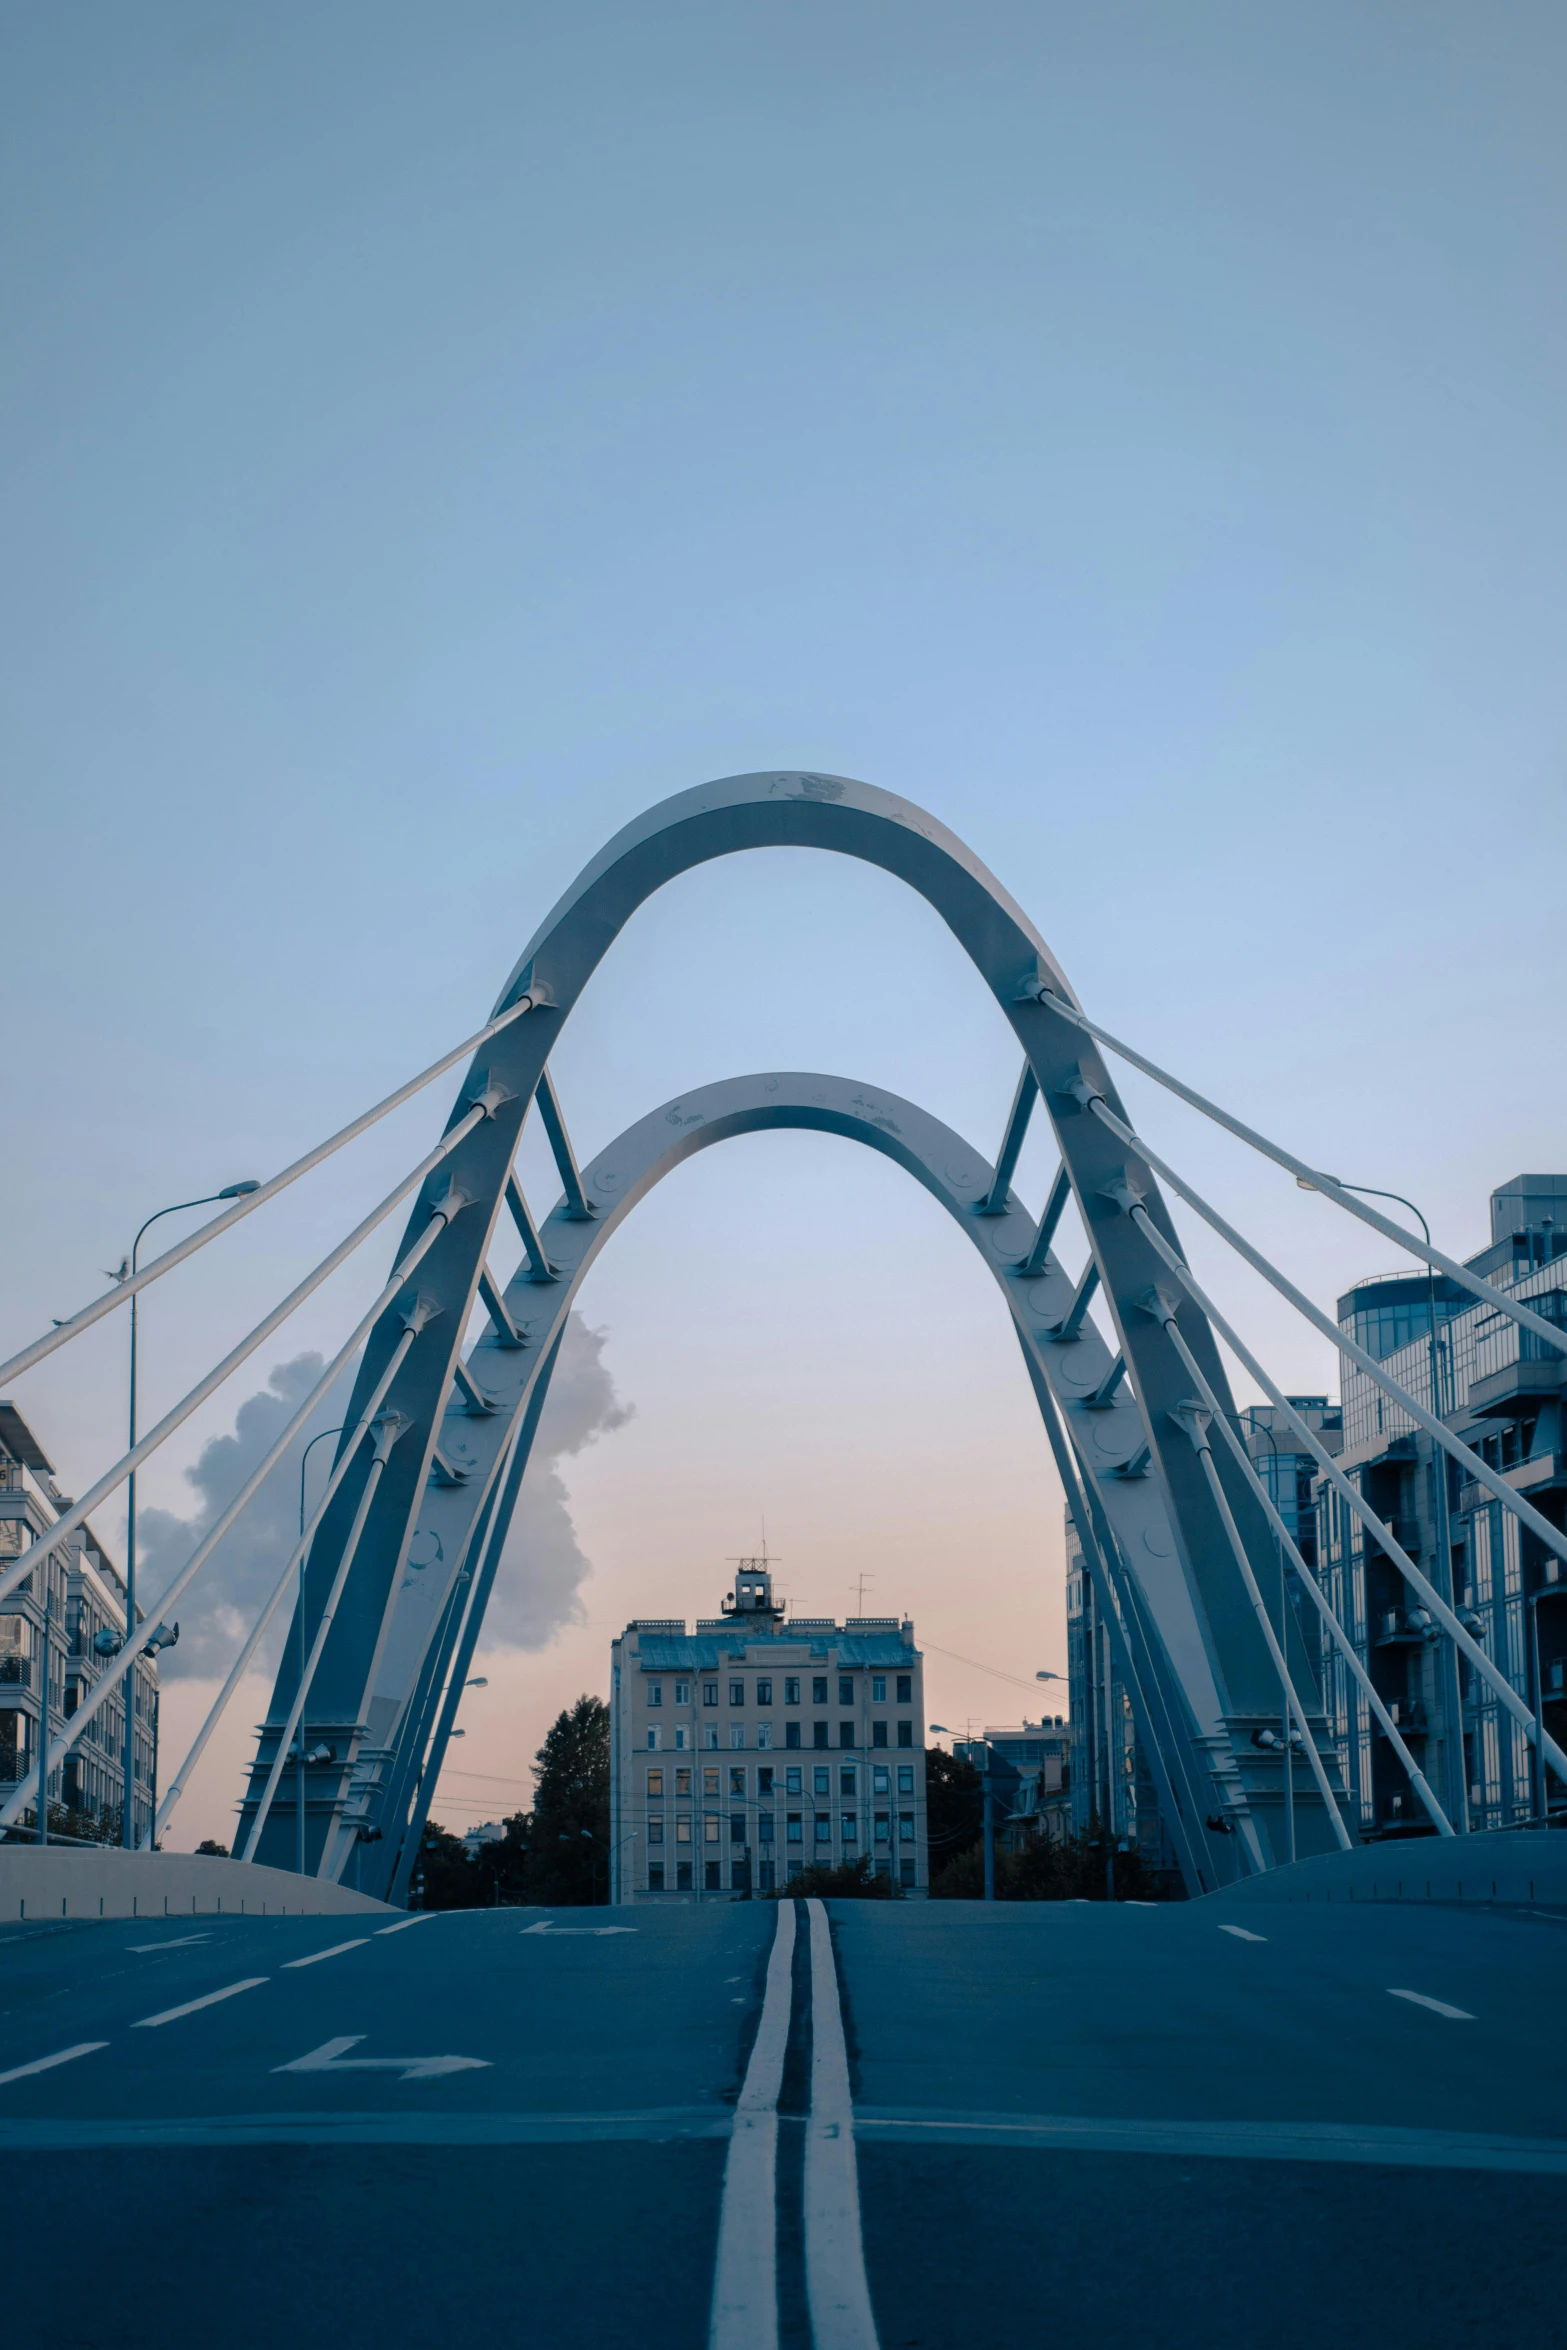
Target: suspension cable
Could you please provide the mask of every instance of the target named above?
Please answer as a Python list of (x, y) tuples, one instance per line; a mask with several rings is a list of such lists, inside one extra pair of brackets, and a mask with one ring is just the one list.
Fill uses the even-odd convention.
[(1567, 1353), (1567, 1333), (1461, 1264), (1355, 1197), (1335, 1180), (1273, 1143), (1102, 1028), (1042, 983), (1026, 991), (1029, 997), (1049, 1007), (1168, 1090), (1353, 1215), (1460, 1284), (1483, 1302), (1508, 1316), (1563, 1353)]
[[(1195, 1383), (1205, 1406), (1262, 1506), (1276, 1536), (1280, 1539), (1302, 1582), (1388, 1738), (1439, 1835), (1451, 1837), (1456, 1833), (1360, 1660), (1340, 1620), (1311, 1572), (1240, 1438), (1179, 1329), (1173, 1307), (1166, 1307), (1162, 1293), (1156, 1293), (1164, 1310), (1157, 1315)], [(1311, 1740), (1311, 1731), (1303, 1718), (1300, 1723), (1304, 1739)]]
[[(1342, 1353), (1354, 1360), (1388, 1396), (1558, 1556), (1567, 1561), (1567, 1536), (1431, 1413), (1354, 1339), (1330, 1320), (1114, 1113), (1087, 1081), (1082, 1081), (1084, 1104), (1112, 1132), (1170, 1184), (1228, 1243)], [(1141, 1228), (1153, 1230), (1150, 1219)]]
[(1292, 1429), (1337, 1492), (1448, 1633), (1467, 1660), (1533, 1743), (1539, 1740), (1543, 1754), (1562, 1779), (1567, 1782), (1567, 1755), (1542, 1728), (1528, 1707), (1356, 1487), (1352, 1485), (1316, 1435), (1217, 1308), (1142, 1206), (1134, 1203), (1131, 1216), (1172, 1273)]
[(56, 1547), (211, 1396), (344, 1261), (416, 1186), (452, 1152), (473, 1128), (494, 1112), (487, 1095), (449, 1132), (429, 1155), (275, 1308), (132, 1449), (82, 1499), (72, 1504), (0, 1577), (0, 1601), (28, 1576), (42, 1557)]
[[(140, 1630), (130, 1627), (121, 1648), (54, 1741), (48, 1769), (57, 1767), (125, 1676), (170, 1609), (179, 1600), (380, 1316), (448, 1223), (456, 1208), (438, 1207), (422, 1235), (400, 1263), (385, 1288), (269, 1452), (162, 1595)], [(408, 1348), (400, 1341), (361, 1424), (372, 1418)], [(311, 1530), (346, 1470), (348, 1451), (340, 1456)], [(0, 1812), (1, 1828), (21, 1810), (20, 1792)], [(249, 1645), (253, 1648), (277, 1601), (273, 1598)], [(171, 1789), (166, 1808), (171, 1809), (178, 1789)], [(195, 1757), (194, 1750), (184, 1766), (183, 1779)], [(407, 1334), (409, 1343), (423, 1321)], [(297, 1550), (289, 1564), (297, 1563)]]
[(530, 990), (475, 1033), (339, 1131), (152, 1262), (0, 1364), (0, 1385), (9, 1382), (161, 1277), (363, 1133), (472, 1051), (477, 1049), (529, 1011), (550, 1000), (542, 986)]

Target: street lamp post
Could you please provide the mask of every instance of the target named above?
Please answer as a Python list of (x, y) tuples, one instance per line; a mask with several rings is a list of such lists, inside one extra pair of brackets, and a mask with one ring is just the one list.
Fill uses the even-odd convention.
[[(1461, 1834), (1469, 1831), (1468, 1776), (1464, 1761), (1462, 1708), (1456, 1649), (1450, 1640), (1444, 1643), (1443, 1708), (1448, 1724), (1445, 1778), (1448, 1814)], [(1447, 1462), (1441, 1448), (1433, 1445), (1433, 1493), (1436, 1547), (1434, 1582), (1440, 1595), (1451, 1605), (1453, 1601)], [(1433, 1416), (1444, 1420), (1448, 1405), (1442, 1369), (1442, 1343), (1439, 1339), (1435, 1271), (1428, 1259), (1425, 1269), (1429, 1312), (1428, 1344)], [(1427, 1246), (1431, 1245), (1430, 1227), (1422, 1211), (1407, 1197), (1380, 1188), (1338, 1181), (1340, 1189), (1395, 1201), (1416, 1217)], [(1297, 1177), (1297, 1186), (1311, 1191), (1318, 1188), (1303, 1177)]]
[[(132, 1850), (136, 1843), (134, 1781), (135, 1737), (135, 1666), (134, 1662), (125, 1680), (124, 1781), (122, 1819), (122, 1846)], [(128, 1262), (128, 1273), (133, 1278), (137, 1271), (140, 1242), (152, 1224), (169, 1214), (246, 1195), (261, 1188), (258, 1179), (249, 1179), (225, 1187), (218, 1193), (164, 1207), (145, 1220), (136, 1235)], [(126, 1585), (126, 1640), (134, 1638), (136, 1619), (136, 1476), (133, 1468), (127, 1480)], [(138, 1293), (133, 1292), (130, 1302), (129, 1371), (129, 1450), (134, 1451), (137, 1440)]]
[[(301, 1706), (301, 1718), (297, 1728), (295, 1746), (296, 1768), (297, 1872), (303, 1877), (305, 1870), (306, 1813), (305, 1796), (305, 1723)], [(301, 1548), (298, 1569), (298, 1659), (300, 1688), (304, 1685), (306, 1660), (305, 1607), (306, 1556)], [(301, 1455), (299, 1513), (299, 1536), (302, 1544), (305, 1530), (306, 1465), (311, 1451), (317, 1443), (342, 1432), (340, 1427), (319, 1432), (308, 1441)], [(356, 1848), (356, 1871), (359, 1856)]]

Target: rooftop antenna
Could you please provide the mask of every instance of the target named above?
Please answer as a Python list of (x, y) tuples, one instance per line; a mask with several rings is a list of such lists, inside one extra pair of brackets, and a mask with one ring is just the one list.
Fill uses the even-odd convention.
[(857, 1578), (857, 1604), (856, 1611), (858, 1615), (863, 1616), (864, 1612), (864, 1593), (866, 1585), (873, 1582), (876, 1578), (874, 1572), (861, 1572)]

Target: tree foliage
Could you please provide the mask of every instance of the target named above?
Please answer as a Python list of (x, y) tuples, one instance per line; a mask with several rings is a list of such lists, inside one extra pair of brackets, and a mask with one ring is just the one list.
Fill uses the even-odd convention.
[[(1011, 1901), (1086, 1899), (1104, 1901), (1110, 1897), (1106, 1851), (1103, 1841), (1093, 1831), (1057, 1842), (1043, 1837), (1015, 1852), (996, 1849), (996, 1899)], [(983, 1899), (983, 1848), (977, 1841), (939, 1869), (933, 1868), (930, 1895), (932, 1899)], [(1159, 1898), (1160, 1885), (1136, 1850), (1113, 1851), (1115, 1898), (1149, 1901)]]
[(929, 1852), (932, 1877), (980, 1841), (983, 1823), (982, 1777), (973, 1762), (936, 1747), (925, 1751), (925, 1774)]
[(887, 1900), (901, 1897), (889, 1874), (876, 1874), (869, 1855), (862, 1855), (855, 1861), (837, 1865), (823, 1864), (801, 1866), (770, 1898), (855, 1898)]
[(586, 1694), (556, 1718), (534, 1760), (535, 1806), (504, 1821), (504, 1838), (480, 1846), (470, 1861), (461, 1838), (432, 1820), (427, 1822), (410, 1893), (417, 1906), (440, 1909), (517, 1905), (578, 1906), (609, 1900), (609, 1715), (603, 1701)]

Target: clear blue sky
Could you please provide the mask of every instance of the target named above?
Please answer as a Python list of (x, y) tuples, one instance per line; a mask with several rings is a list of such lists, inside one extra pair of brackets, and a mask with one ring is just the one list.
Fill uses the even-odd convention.
[[(7, 1223), (2, 1345), (83, 1302), (149, 1208), (282, 1161), (478, 1021), (533, 923), (607, 834), (646, 803), (715, 773), (807, 763), (899, 788), (964, 833), (1040, 923), (1092, 1008), (1323, 1164), (1415, 1194), (1449, 1246), (1478, 1246), (1494, 1180), (1567, 1163), (1561, 1042), (1567, 17), (1554, 5), (890, 5), (230, 5), (146, 2), (0, 15)], [(642, 1212), (584, 1298), (632, 1420), (569, 1472), (590, 1582), (581, 1675), (627, 1605), (706, 1608), (764, 1505), (801, 1601), (843, 1609), (862, 1566), (955, 1650), (1058, 1662), (1056, 1502), (1000, 1312), (912, 1186), (836, 1144), (789, 1139), (712, 1154)], [(1016, 1053), (932, 918), (878, 875), (781, 854), (691, 876), (638, 918), (561, 1045), (558, 1074), (584, 1151), (672, 1092), (748, 1066), (832, 1067), (914, 1095), (993, 1148)], [(148, 1308), (148, 1388), (164, 1403), (424, 1145), (436, 1100)], [(1160, 1106), (1156, 1129), (1325, 1297), (1391, 1253)], [(77, 1490), (116, 1439), (124, 1357), (120, 1331), (17, 1390)], [(1294, 1385), (1333, 1383), (1325, 1351), (1215, 1267)], [(1006, 1715), (1004, 1684), (935, 1679), (935, 1705)], [(298, 1336), (322, 1345), (349, 1310), (351, 1286)]]

